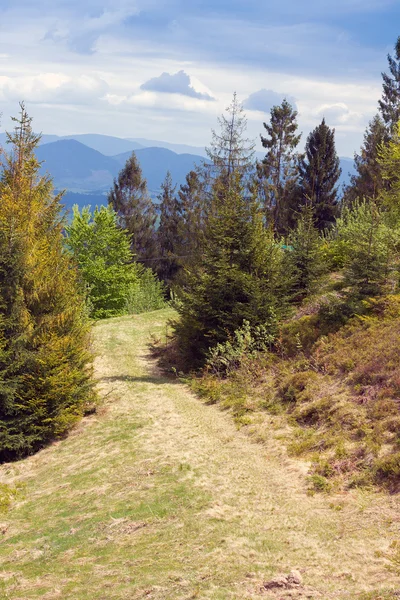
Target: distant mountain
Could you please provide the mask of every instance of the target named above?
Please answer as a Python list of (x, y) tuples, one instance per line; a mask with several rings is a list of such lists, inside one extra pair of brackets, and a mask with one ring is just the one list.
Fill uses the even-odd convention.
[(177, 154), (191, 154), (203, 157), (207, 157), (205, 147), (200, 147), (183, 144), (179, 144), (161, 141), (153, 140), (149, 140), (142, 138), (127, 138), (129, 141), (138, 143), (141, 147), (147, 148), (152, 147), (165, 148), (174, 152)]
[(43, 161), (41, 172), (47, 172), (52, 176), (56, 188), (60, 189), (65, 188), (73, 192), (86, 191), (102, 191), (108, 190), (114, 177), (119, 172), (119, 166), (117, 161), (73, 139), (68, 139), (41, 145), (37, 149), (36, 153), (38, 160)]
[[(136, 151), (135, 154), (141, 166), (144, 176), (147, 180), (149, 190), (153, 195), (158, 192), (167, 172), (170, 171), (174, 184), (180, 185), (185, 182), (186, 175), (197, 165), (204, 161), (201, 156), (190, 154), (177, 154), (165, 148), (156, 147), (154, 148), (144, 148)], [(132, 153), (127, 152), (114, 157), (119, 163), (123, 167)]]
[(342, 192), (343, 185), (348, 185), (350, 182), (350, 177), (356, 173), (356, 171), (353, 159), (346, 157), (342, 157), (340, 160), (340, 165), (342, 172), (339, 181), (339, 191)]

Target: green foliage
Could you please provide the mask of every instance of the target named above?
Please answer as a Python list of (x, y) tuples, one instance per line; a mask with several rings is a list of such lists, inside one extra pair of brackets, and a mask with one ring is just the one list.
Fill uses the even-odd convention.
[(173, 185), (170, 172), (168, 172), (164, 181), (161, 187), (163, 192), (159, 195), (160, 207), (160, 222), (157, 234), (159, 260), (157, 270), (158, 276), (170, 287), (174, 282), (181, 267), (180, 261), (178, 256), (182, 246), (182, 212), (181, 205), (176, 195), (176, 186)]
[(21, 116), (16, 121), (15, 133), (7, 136), (12, 148), (9, 154), (3, 153), (3, 170), (0, 181), (0, 461), (18, 458), (38, 450), (49, 441), (64, 434), (82, 415), (86, 406), (92, 399), (90, 339), (84, 300), (80, 294), (75, 270), (63, 248), (63, 221), (61, 215), (60, 196), (54, 197), (50, 178), (39, 176), (39, 164), (34, 154), (40, 138), (32, 133), (31, 120), (21, 104)]
[(332, 225), (339, 211), (337, 197), (338, 188), (336, 186), (341, 173), (339, 158), (335, 148), (334, 131), (328, 127), (324, 119), (308, 136), (305, 149), (305, 157), (300, 160), (299, 170), (300, 176), (300, 191), (303, 201), (312, 207), (316, 226), (319, 232)]
[(73, 210), (73, 218), (71, 224), (66, 227), (66, 245), (77, 263), (83, 282), (86, 287), (90, 316), (94, 318), (105, 318), (119, 315), (126, 312), (126, 305), (132, 289), (138, 285), (139, 273), (139, 268), (133, 261), (129, 240), (126, 231), (118, 228), (116, 214), (111, 207), (96, 208), (92, 215), (89, 207), (83, 208), (81, 213), (76, 205)]
[(400, 119), (400, 37), (398, 37), (395, 46), (395, 56), (388, 55), (389, 73), (382, 73), (383, 83), (383, 93), (382, 98), (379, 102), (379, 108), (386, 126), (389, 134), (392, 134), (395, 130)]
[(294, 276), (294, 283), (293, 288), (294, 300), (299, 301), (311, 294), (316, 290), (325, 266), (323, 260), (322, 245), (322, 241), (314, 224), (314, 212), (312, 206), (307, 206), (303, 210), (295, 228), (289, 235), (289, 241), (290, 249), (288, 252), (288, 260), (292, 265)]
[(210, 349), (207, 354), (206, 367), (213, 373), (221, 375), (226, 375), (234, 369), (238, 368), (245, 359), (255, 359), (260, 352), (264, 352), (270, 349), (275, 339), (274, 330), (277, 326), (273, 314), (267, 324), (251, 327), (249, 321), (244, 320), (242, 327), (235, 331), (232, 338), (223, 343), (220, 343)]
[(390, 224), (386, 213), (373, 203), (355, 202), (353, 209), (344, 208), (341, 217), (337, 220), (333, 237), (333, 248), (337, 247), (343, 258), (345, 273), (345, 282), (351, 287), (351, 291), (360, 296), (381, 294), (385, 285), (395, 274), (398, 268), (398, 259), (399, 231)]
[(260, 180), (260, 190), (268, 223), (272, 223), (277, 232), (286, 233), (291, 225), (292, 212), (295, 208), (294, 203), (296, 199), (296, 186), (299, 175), (298, 170), (298, 163), (299, 155), (295, 152), (300, 141), (301, 135), (296, 134), (298, 127), (297, 120), (297, 113), (285, 98), (280, 106), (275, 106), (271, 109), (270, 124), (263, 123), (268, 137), (261, 136), (262, 145), (268, 151), (265, 157), (258, 167), (258, 173)]
[(281, 316), (285, 311), (287, 286), (290, 285), (284, 253), (274, 239), (272, 232), (265, 230), (261, 212), (255, 200), (245, 197), (239, 172), (228, 190), (219, 187), (215, 189), (210, 213), (206, 224), (204, 253), (199, 264), (188, 277), (185, 288), (181, 295), (181, 302), (177, 307), (181, 319), (176, 325), (176, 331), (182, 348), (189, 358), (204, 360), (209, 347), (226, 342), (247, 320), (252, 327), (270, 322), (272, 315)]
[(151, 269), (145, 268), (138, 266), (138, 278), (134, 285), (129, 288), (125, 308), (125, 312), (129, 314), (137, 314), (160, 309), (166, 307), (165, 296), (165, 289), (163, 284), (152, 271)]
[(130, 234), (131, 248), (137, 259), (153, 259), (156, 252), (156, 235), (155, 230), (156, 212), (148, 193), (146, 180), (143, 178), (141, 169), (134, 152), (132, 154), (114, 182), (108, 197), (109, 204), (116, 211), (119, 226)]

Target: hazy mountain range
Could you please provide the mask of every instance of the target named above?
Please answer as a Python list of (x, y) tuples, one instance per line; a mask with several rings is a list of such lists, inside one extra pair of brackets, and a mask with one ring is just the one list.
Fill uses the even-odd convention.
[[(84, 134), (73, 136), (43, 135), (37, 153), (38, 158), (42, 163), (42, 172), (50, 174), (57, 190), (67, 190), (63, 203), (69, 208), (74, 204), (81, 206), (87, 205), (106, 204), (106, 195), (113, 181), (133, 151), (135, 151), (148, 185), (152, 197), (156, 200), (162, 182), (167, 172), (170, 171), (174, 182), (178, 186), (183, 183), (188, 172), (196, 165), (201, 163), (206, 155), (204, 148), (143, 139), (126, 139), (96, 134)], [(341, 158), (342, 175), (340, 184), (346, 183), (354, 170), (353, 160), (349, 158)], [(5, 144), (5, 134), (0, 134), (0, 146)], [(263, 156), (261, 152), (257, 154), (259, 158)]]

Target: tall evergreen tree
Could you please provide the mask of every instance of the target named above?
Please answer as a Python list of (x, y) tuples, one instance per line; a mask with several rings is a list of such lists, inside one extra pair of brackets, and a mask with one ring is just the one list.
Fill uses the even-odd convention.
[(254, 150), (255, 144), (249, 139), (245, 137), (247, 126), (247, 120), (242, 106), (238, 100), (235, 92), (231, 103), (227, 108), (225, 114), (218, 118), (219, 131), (212, 130), (212, 138), (210, 147), (206, 149), (207, 155), (211, 164), (206, 168), (211, 174), (211, 183), (217, 179), (221, 182), (228, 188), (231, 182), (239, 172), (241, 177), (245, 177), (252, 168), (253, 164)]
[(134, 151), (127, 161), (125, 167), (121, 170), (108, 195), (108, 201), (117, 214), (120, 227), (128, 231), (131, 238), (131, 246), (137, 260), (150, 259), (155, 258), (156, 248), (156, 236), (155, 232), (156, 212), (147, 190), (147, 185)]
[(87, 321), (84, 300), (80, 293), (74, 266), (63, 248), (63, 219), (61, 214), (60, 195), (54, 196), (50, 178), (39, 176), (40, 165), (34, 154), (40, 138), (33, 134), (30, 120), (22, 104), (21, 112), (13, 134), (7, 134), (11, 149), (10, 153), (2, 152), (2, 172), (0, 180), (0, 461), (18, 458), (36, 451), (49, 441), (65, 433), (82, 414), (86, 404), (93, 397), (90, 378), (89, 326)]
[(285, 286), (288, 280), (287, 271), (284, 265), (284, 254), (274, 239), (272, 231), (265, 229), (262, 212), (255, 197), (249, 199), (238, 171), (232, 178), (228, 189), (221, 183), (221, 189), (214, 188), (214, 193), (205, 229), (205, 241), (203, 253), (194, 269), (189, 273), (178, 309), (180, 319), (176, 326), (177, 339), (189, 362), (203, 361), (209, 348), (220, 342), (226, 341), (246, 320), (252, 326), (269, 324), (272, 330), (278, 316), (284, 312)]
[(334, 130), (328, 127), (324, 119), (308, 136), (305, 149), (305, 155), (299, 163), (300, 187), (303, 202), (311, 206), (314, 213), (315, 224), (320, 231), (331, 225), (338, 214), (337, 183), (341, 173), (339, 158), (335, 150)]
[(181, 264), (186, 268), (190, 268), (198, 259), (202, 252), (204, 244), (204, 237), (206, 198), (204, 181), (201, 174), (197, 171), (190, 171), (186, 177), (185, 183), (181, 185), (178, 193), (181, 210), (181, 224), (180, 247), (179, 251)]
[(386, 130), (383, 122), (379, 115), (375, 115), (365, 132), (363, 144), (359, 154), (355, 154), (354, 160), (357, 173), (351, 176), (350, 183), (344, 190), (343, 204), (347, 206), (351, 206), (355, 200), (370, 199), (376, 199), (384, 188), (385, 186), (382, 176), (381, 167), (378, 161), (379, 152), (386, 138)]
[(296, 196), (296, 186), (298, 178), (298, 164), (299, 156), (296, 149), (300, 141), (301, 135), (296, 133), (298, 128), (297, 120), (297, 113), (285, 98), (280, 106), (274, 106), (271, 110), (270, 123), (263, 124), (267, 134), (266, 138), (261, 134), (262, 146), (268, 150), (264, 160), (258, 165), (258, 172), (261, 182), (261, 187), (267, 220), (273, 224), (276, 231), (283, 233), (288, 230), (290, 222), (290, 213), (293, 209)]
[(181, 247), (182, 215), (181, 206), (179, 201), (176, 196), (176, 188), (173, 184), (169, 170), (161, 187), (162, 190), (159, 196), (160, 204), (160, 222), (158, 232), (158, 237), (159, 261), (157, 271), (160, 278), (169, 286), (173, 283), (180, 268), (180, 264), (178, 256)]
[(394, 57), (388, 54), (389, 73), (382, 73), (383, 83), (383, 93), (382, 98), (379, 102), (379, 106), (382, 117), (387, 129), (389, 137), (392, 135), (397, 124), (400, 119), (400, 35), (395, 43), (395, 53)]

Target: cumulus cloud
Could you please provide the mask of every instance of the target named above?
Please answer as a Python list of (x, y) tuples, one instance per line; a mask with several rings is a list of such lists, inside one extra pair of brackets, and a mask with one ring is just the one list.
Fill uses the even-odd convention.
[(4, 100), (17, 101), (22, 99), (26, 99), (31, 103), (66, 104), (85, 105), (104, 97), (107, 93), (108, 89), (108, 84), (99, 77), (84, 75), (72, 77), (59, 73), (47, 73), (34, 76), (22, 76), (16, 77), (0, 76), (0, 99)]
[(191, 77), (183, 70), (182, 70), (174, 74), (164, 72), (159, 76), (151, 79), (141, 85), (141, 90), (163, 93), (178, 94), (201, 100), (211, 101), (216, 100), (209, 93), (198, 91), (192, 85)]
[(330, 104), (326, 104), (319, 108), (318, 113), (321, 117), (325, 117), (326, 121), (330, 124), (335, 125), (344, 125), (349, 124), (358, 125), (362, 116), (358, 113), (354, 111), (350, 110), (347, 104), (340, 102), (341, 103)]
[(246, 109), (269, 113), (272, 107), (276, 105), (280, 105), (285, 98), (292, 105), (295, 110), (296, 108), (296, 101), (294, 97), (276, 92), (272, 90), (262, 89), (250, 95), (243, 103), (243, 107)]

